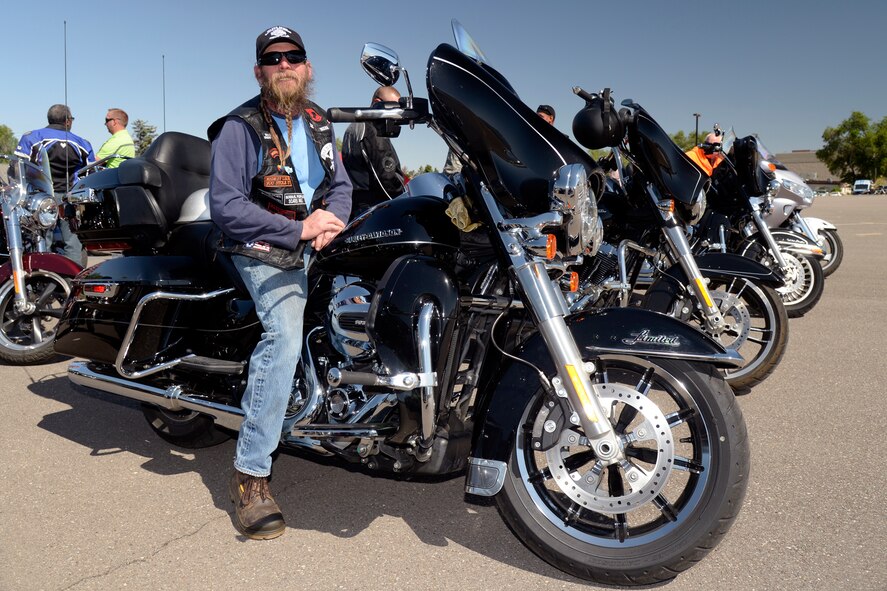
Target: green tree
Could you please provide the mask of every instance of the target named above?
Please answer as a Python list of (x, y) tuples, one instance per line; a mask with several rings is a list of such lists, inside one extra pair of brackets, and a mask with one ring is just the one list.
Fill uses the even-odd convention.
[(405, 169), (404, 172), (409, 178), (413, 178), (418, 175), (424, 173), (435, 172), (439, 172), (439, 170), (431, 165), (427, 164), (416, 169), (414, 170)]
[[(672, 141), (684, 151), (690, 150), (692, 148), (696, 145), (695, 137), (695, 132), (684, 132), (682, 130), (670, 135)], [(700, 132), (700, 137), (703, 138), (709, 133), (707, 132)]]
[(156, 126), (150, 124), (144, 120), (138, 119), (132, 125), (135, 147), (136, 156), (142, 154), (154, 140), (157, 134)]
[(841, 122), (838, 126), (826, 128), (822, 134), (824, 147), (816, 152), (817, 158), (824, 162), (831, 172), (839, 176), (844, 182), (851, 183), (860, 178), (875, 179), (885, 172), (887, 165), (887, 117), (878, 123), (874, 123), (864, 114), (858, 111), (853, 111), (849, 118)]
[[(12, 129), (5, 125), (0, 124), (0, 155), (13, 153), (18, 143), (18, 140), (13, 133)], [(0, 162), (6, 162), (8, 161), (0, 157)]]

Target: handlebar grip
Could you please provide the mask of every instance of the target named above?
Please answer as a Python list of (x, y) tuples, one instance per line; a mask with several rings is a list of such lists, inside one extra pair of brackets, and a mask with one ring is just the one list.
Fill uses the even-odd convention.
[(590, 103), (595, 97), (587, 92), (579, 86), (575, 86), (572, 90), (576, 95)]
[(337, 108), (333, 107), (328, 109), (327, 114), (328, 120), (332, 122), (354, 122), (358, 120), (355, 113), (358, 109), (346, 108)]

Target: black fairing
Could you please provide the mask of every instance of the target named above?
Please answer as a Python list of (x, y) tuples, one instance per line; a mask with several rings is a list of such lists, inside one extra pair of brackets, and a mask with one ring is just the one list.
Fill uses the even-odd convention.
[(665, 198), (673, 199), (677, 202), (688, 206), (694, 204), (701, 190), (705, 188), (708, 182), (707, 177), (692, 162), (650, 115), (639, 107), (637, 112), (629, 119), (628, 132), (631, 153), (637, 158), (649, 181), (653, 182)]
[(757, 148), (757, 139), (753, 136), (748, 136), (736, 140), (733, 145), (731, 158), (736, 168), (742, 187), (748, 196), (759, 196), (766, 192), (768, 179), (767, 175), (760, 167), (761, 156)]
[(322, 272), (358, 275), (364, 277), (380, 278), (388, 269), (391, 261), (400, 256), (411, 254), (419, 254), (437, 257), (454, 257), (459, 245), (459, 232), (445, 212), (447, 203), (436, 197), (417, 196), (413, 197), (402, 197), (380, 204), (352, 222), (335, 238), (333, 242), (316, 255), (315, 267)]
[(458, 144), (471, 156), (488, 183), (497, 201), (515, 215), (537, 214), (549, 210), (549, 187), (555, 173), (563, 164), (583, 163), (589, 172), (598, 167), (586, 152), (554, 127), (543, 120), (521, 100), (498, 72), (486, 65), (481, 64), (449, 45), (443, 43), (433, 51), (429, 59), (427, 80), (429, 97), (435, 119)]

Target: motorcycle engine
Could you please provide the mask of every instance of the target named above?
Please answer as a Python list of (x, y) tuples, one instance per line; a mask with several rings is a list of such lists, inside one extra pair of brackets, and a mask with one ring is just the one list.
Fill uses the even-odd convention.
[(340, 276), (334, 279), (331, 299), (329, 304), (330, 340), (334, 348), (347, 359), (354, 361), (366, 361), (375, 355), (375, 349), (366, 329), (372, 297), (376, 287), (355, 277)]

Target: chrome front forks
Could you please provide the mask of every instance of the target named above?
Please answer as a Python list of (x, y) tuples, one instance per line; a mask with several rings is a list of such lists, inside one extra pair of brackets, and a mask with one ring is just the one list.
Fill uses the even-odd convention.
[(25, 273), (23, 262), (23, 245), (20, 222), (17, 210), (4, 203), (2, 208), (5, 225), (7, 244), (14, 288), (14, 298), (13, 305), (16, 313), (24, 315), (34, 314), (37, 306), (26, 298)]
[(573, 420), (581, 425), (596, 456), (605, 463), (615, 463), (624, 459), (621, 443), (609, 419), (609, 415), (603, 407), (594, 390), (589, 376), (595, 371), (594, 363), (585, 361), (564, 319), (568, 314), (568, 307), (561, 290), (549, 276), (545, 263), (530, 255), (521, 240), (521, 231), (557, 222), (550, 215), (526, 220), (504, 220), (492, 195), (484, 187), (482, 195), (488, 209), (493, 217), (511, 263), (512, 275), (526, 299), (526, 306), (529, 310), (555, 364), (557, 375), (550, 383), (557, 395), (568, 399), (574, 411)]

